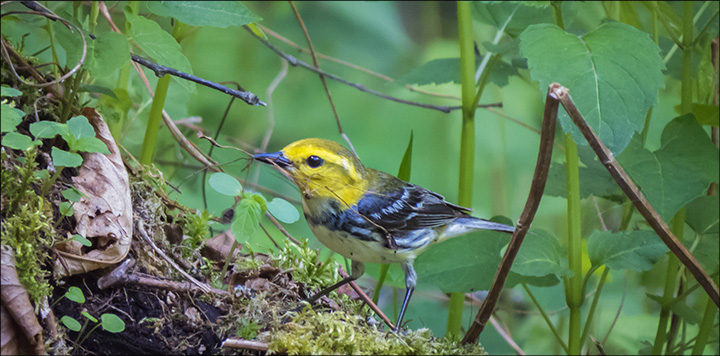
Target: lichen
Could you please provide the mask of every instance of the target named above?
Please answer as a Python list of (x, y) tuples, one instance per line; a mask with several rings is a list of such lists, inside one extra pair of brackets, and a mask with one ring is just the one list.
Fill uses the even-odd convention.
[(444, 338), (434, 338), (429, 329), (410, 330), (398, 334), (387, 331), (382, 331), (380, 326), (367, 323), (365, 319), (358, 315), (352, 315), (343, 311), (327, 312), (318, 312), (310, 308), (306, 308), (294, 315), (289, 322), (281, 325), (277, 329), (263, 335), (269, 344), (269, 353), (306, 354), (386, 354), (409, 355), (426, 355), (437, 354), (441, 355), (462, 354), (486, 354), (481, 346), (474, 345), (462, 345)]

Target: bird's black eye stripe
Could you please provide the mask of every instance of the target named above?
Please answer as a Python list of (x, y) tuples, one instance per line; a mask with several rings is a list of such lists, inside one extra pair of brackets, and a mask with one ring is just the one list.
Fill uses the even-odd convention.
[(312, 155), (308, 157), (306, 161), (309, 167), (310, 166), (312, 168), (316, 168), (320, 166), (324, 163), (323, 159), (317, 156), (313, 155)]

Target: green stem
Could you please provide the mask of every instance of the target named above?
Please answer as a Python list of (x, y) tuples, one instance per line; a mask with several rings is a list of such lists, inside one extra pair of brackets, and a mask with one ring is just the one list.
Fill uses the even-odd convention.
[(97, 20), (99, 13), (98, 1), (91, 1), (90, 22), (90, 32), (91, 34), (95, 34), (96, 29), (97, 25)]
[(573, 273), (572, 277), (566, 279), (566, 301), (570, 310), (570, 318), (568, 348), (569, 354), (575, 355), (580, 354), (582, 346), (580, 342), (581, 322), (581, 310), (584, 300), (582, 285), (583, 280), (581, 263), (582, 259), (581, 224), (579, 181), (579, 160), (577, 152), (577, 145), (569, 132), (565, 135), (566, 157), (566, 162), (568, 229), (568, 260), (569, 266)]
[(704, 315), (702, 321), (699, 326), (699, 331), (696, 338), (695, 344), (692, 350), (692, 355), (701, 355), (703, 352), (713, 329), (713, 323), (717, 312), (717, 308), (711, 299), (704, 293), (704, 297), (706, 300), (706, 305)]
[(381, 264), (380, 267), (380, 274), (374, 290), (373, 293), (372, 299), (373, 303), (377, 304), (379, 297), (380, 291), (383, 285), (387, 275), (388, 270), (390, 265), (388, 264)]
[[(673, 254), (669, 254), (663, 294), (661, 304), (661, 308), (656, 337), (654, 341), (652, 355), (661, 355), (663, 347), (667, 339), (667, 324), (671, 314), (671, 307), (673, 300), (673, 295), (676, 285), (678, 270), (680, 263), (677, 257)], [(671, 230), (682, 242), (682, 231), (684, 227), (685, 215), (685, 208), (682, 208), (671, 221)]]
[[(458, 17), (458, 35), (460, 51), (461, 68), (462, 112), (462, 125), (460, 155), (458, 204), (462, 206), (471, 207), (474, 181), (474, 165), (475, 129), (473, 104), (475, 97), (475, 86), (474, 73), (475, 61), (471, 11), (470, 2), (458, 1), (457, 5)], [(451, 293), (446, 336), (452, 339), (459, 339), (461, 335), (462, 318), (462, 311), (464, 300), (464, 293), (460, 292)]]
[(553, 12), (555, 24), (559, 27), (564, 30), (564, 22), (562, 16), (562, 11), (561, 7), (562, 5), (562, 1), (551, 1), (551, 5), (553, 9)]
[(567, 355), (568, 351), (568, 347), (562, 338), (559, 332), (555, 327), (547, 314), (532, 293), (529, 288), (525, 283), (521, 283), (523, 287), (540, 313), (558, 342)]
[(693, 31), (693, 9), (694, 1), (685, 1), (683, 9), (683, 37), (682, 41), (683, 45), (683, 56), (681, 76), (682, 83), (681, 90), (681, 113), (686, 113), (692, 111), (692, 82), (692, 53)]
[(599, 282), (589, 311), (587, 317), (580, 340), (580, 345), (584, 344), (589, 332), (590, 327), (599, 299), (601, 293), (608, 276), (609, 272), (609, 267), (605, 266), (604, 270)]
[(162, 113), (171, 78), (168, 74), (158, 79), (147, 125), (141, 152), (140, 163), (147, 165), (152, 164), (157, 138), (159, 128), (162, 117)]

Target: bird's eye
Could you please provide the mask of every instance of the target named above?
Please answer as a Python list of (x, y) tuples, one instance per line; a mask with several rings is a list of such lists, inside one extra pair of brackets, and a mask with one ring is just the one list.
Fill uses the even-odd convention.
[(317, 156), (313, 155), (312, 155), (308, 157), (306, 161), (309, 167), (310, 166), (312, 168), (316, 168), (320, 166), (324, 163), (323, 159)]

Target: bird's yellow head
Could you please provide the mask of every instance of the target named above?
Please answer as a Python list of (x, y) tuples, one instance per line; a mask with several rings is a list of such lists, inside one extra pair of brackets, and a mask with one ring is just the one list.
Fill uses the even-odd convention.
[(288, 145), (279, 152), (258, 154), (252, 157), (266, 163), (274, 165), (295, 182), (306, 199), (314, 197), (323, 197), (339, 199), (349, 206), (354, 205), (363, 195), (367, 189), (370, 171), (366, 169), (357, 156), (351, 151), (339, 144), (329, 140), (314, 138), (309, 138), (294, 142)]

